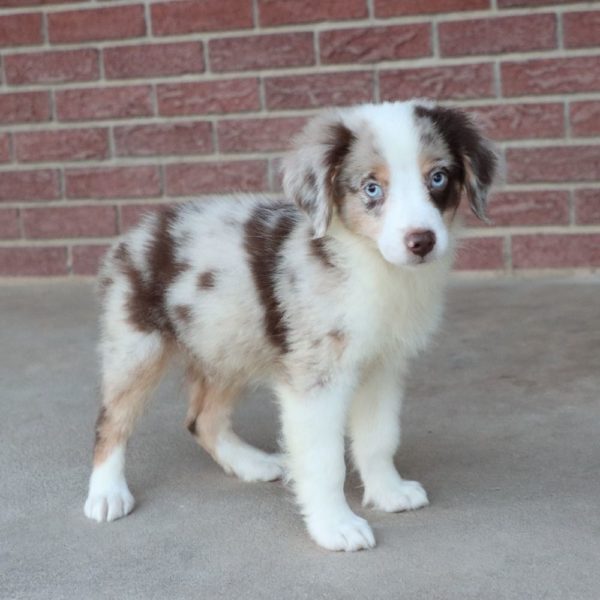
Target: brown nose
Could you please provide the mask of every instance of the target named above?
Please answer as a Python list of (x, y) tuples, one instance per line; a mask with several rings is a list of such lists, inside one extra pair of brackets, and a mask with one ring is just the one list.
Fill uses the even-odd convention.
[(434, 231), (428, 230), (416, 230), (408, 233), (405, 237), (405, 243), (409, 251), (422, 258), (431, 252), (434, 247), (436, 239)]

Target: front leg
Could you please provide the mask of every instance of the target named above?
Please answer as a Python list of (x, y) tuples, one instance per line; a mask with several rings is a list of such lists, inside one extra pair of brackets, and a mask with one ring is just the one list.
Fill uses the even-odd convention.
[(352, 403), (350, 418), (350, 431), (354, 459), (364, 484), (364, 495), (363, 504), (388, 512), (395, 512), (420, 508), (428, 504), (427, 494), (419, 482), (402, 479), (394, 464), (394, 456), (400, 442), (400, 415), (403, 391), (403, 369), (379, 365), (371, 370), (355, 394)]
[(278, 389), (281, 406), (283, 434), (288, 454), (288, 467), (295, 486), (296, 495), (310, 535), (317, 544), (329, 550), (352, 551), (374, 547), (376, 541), (367, 522), (353, 513), (346, 500), (343, 489), (345, 477), (344, 436), (350, 393), (347, 385), (329, 385), (301, 394), (287, 386)]

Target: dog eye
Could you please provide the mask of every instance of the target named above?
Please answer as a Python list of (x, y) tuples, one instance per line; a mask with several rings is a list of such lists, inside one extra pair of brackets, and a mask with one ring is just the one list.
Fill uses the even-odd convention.
[(369, 182), (364, 186), (364, 190), (366, 194), (370, 199), (375, 200), (380, 200), (383, 196), (383, 191), (382, 187), (378, 184), (374, 182)]
[(448, 182), (448, 177), (446, 173), (442, 170), (438, 170), (431, 173), (430, 178), (430, 188), (437, 191), (441, 191), (447, 186)]

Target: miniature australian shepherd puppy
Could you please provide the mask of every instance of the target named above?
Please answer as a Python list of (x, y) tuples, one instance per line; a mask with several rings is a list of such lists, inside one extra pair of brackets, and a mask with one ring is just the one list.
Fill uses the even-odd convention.
[[(135, 505), (124, 476), (125, 448), (136, 419), (174, 352), (184, 355), (191, 394), (186, 426), (197, 441), (225, 471), (247, 481), (270, 481), (289, 475), (310, 536), (325, 549), (350, 551), (374, 547), (376, 541), (368, 522), (351, 511), (344, 494), (346, 433), (351, 441), (352, 455), (364, 485), (364, 504), (389, 512), (417, 509), (429, 503), (421, 484), (403, 479), (393, 465), (400, 438), (400, 410), (408, 361), (424, 347), (440, 320), (444, 291), (453, 257), (456, 210), (463, 195), (477, 216), (484, 218), (486, 197), (496, 169), (496, 153), (463, 112), (420, 100), (328, 110), (310, 121), (283, 162), (284, 202), (257, 196), (217, 198), (178, 205), (148, 217), (110, 250), (99, 277), (102, 296), (102, 407), (97, 421), (95, 451), (85, 514), (96, 521), (111, 521), (127, 515)], [(231, 413), (245, 386), (258, 380), (272, 384), (279, 400), (285, 453), (273, 456), (247, 444), (231, 430)]]

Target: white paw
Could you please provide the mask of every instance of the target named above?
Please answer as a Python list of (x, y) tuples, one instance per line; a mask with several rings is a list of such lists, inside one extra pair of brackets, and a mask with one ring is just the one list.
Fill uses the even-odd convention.
[(265, 482), (283, 479), (285, 474), (285, 470), (283, 456), (278, 454), (268, 454), (253, 448), (240, 448), (234, 453), (229, 453), (228, 460), (224, 460), (220, 461), (226, 473), (234, 475), (240, 479), (247, 482)]
[(366, 489), (364, 498), (363, 505), (370, 505), (377, 509), (387, 512), (397, 512), (416, 509), (429, 505), (427, 494), (420, 483), (416, 481), (403, 480), (399, 477), (385, 482), (380, 482), (377, 486)]
[(334, 551), (354, 551), (372, 548), (376, 545), (374, 535), (367, 521), (348, 510), (340, 516), (328, 519), (318, 518), (306, 518), (309, 533), (315, 542), (323, 548)]
[(102, 490), (94, 490), (91, 488), (84, 507), (85, 516), (98, 522), (112, 521), (127, 515), (131, 512), (134, 506), (134, 499), (129, 490), (125, 482)]

